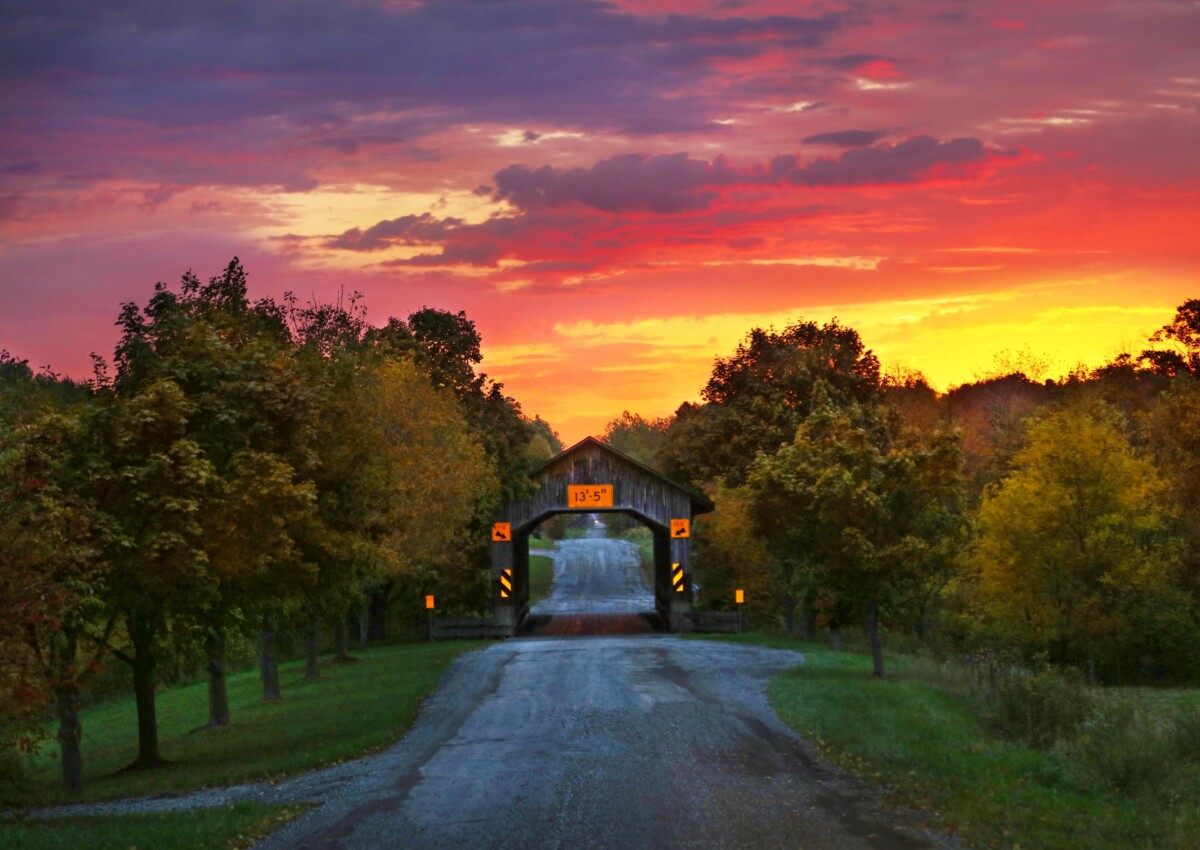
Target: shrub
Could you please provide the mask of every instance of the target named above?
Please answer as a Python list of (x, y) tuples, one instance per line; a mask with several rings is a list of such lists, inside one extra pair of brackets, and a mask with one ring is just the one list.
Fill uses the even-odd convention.
[(1135, 795), (1159, 787), (1171, 777), (1176, 758), (1173, 752), (1170, 726), (1157, 721), (1130, 701), (1118, 700), (1100, 708), (1085, 722), (1077, 739), (1070, 747), (1070, 754), (1088, 779), (1123, 794)]
[(1047, 667), (1032, 670), (1020, 667), (1009, 667), (994, 672), (990, 693), (985, 693), (985, 702), (981, 713), (985, 726), (1003, 737), (1041, 749), (1047, 749), (1059, 743), (1072, 740), (1089, 715), (1093, 701), (1080, 675)]

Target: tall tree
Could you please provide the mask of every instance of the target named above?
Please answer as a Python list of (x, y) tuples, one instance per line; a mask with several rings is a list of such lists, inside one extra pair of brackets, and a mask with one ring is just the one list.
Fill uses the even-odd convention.
[(628, 411), (623, 411), (621, 415), (607, 423), (602, 439), (616, 450), (649, 467), (659, 469), (659, 454), (665, 445), (670, 422), (668, 418), (662, 418), (649, 420), (638, 414), (632, 414)]
[(772, 454), (759, 454), (748, 480), (756, 523), (785, 564), (790, 559), (803, 565), (823, 602), (831, 612), (857, 611), (865, 615), (876, 677), (884, 674), (881, 629), (883, 611), (896, 603), (906, 589), (948, 568), (951, 562), (940, 554), (964, 523), (960, 452), (953, 435), (927, 436), (898, 430), (896, 419), (879, 407), (836, 406), (818, 389), (819, 407), (798, 427), (794, 441)]
[(1176, 583), (1177, 564), (1165, 485), (1150, 462), (1134, 453), (1111, 408), (1085, 401), (1033, 418), (1027, 426), (1027, 445), (1015, 455), (1011, 473), (989, 491), (980, 509), (972, 560), (978, 572), (981, 613), (1001, 634), (1029, 649), (1048, 652), (1053, 661), (1087, 665), (1093, 678), (1106, 670), (1113, 677), (1138, 666), (1132, 653), (1162, 655), (1162, 639), (1192, 617)]
[(1166, 377), (1174, 377), (1180, 375), (1200, 376), (1200, 299), (1189, 299), (1179, 306), (1172, 321), (1155, 332), (1150, 338), (1149, 342), (1170, 345), (1167, 349), (1156, 348), (1143, 351), (1138, 359), (1155, 372)]
[(685, 405), (676, 413), (664, 452), (664, 467), (693, 481), (709, 481), (720, 478), (733, 487), (744, 481), (750, 463), (758, 451), (770, 453), (792, 440), (797, 428), (814, 409), (814, 389), (818, 381), (824, 385), (827, 397), (835, 404), (870, 401), (879, 394), (880, 370), (878, 358), (866, 348), (856, 331), (833, 320), (821, 326), (811, 321), (795, 322), (779, 332), (754, 328), (730, 358), (717, 358), (709, 381), (702, 391), (703, 405)]

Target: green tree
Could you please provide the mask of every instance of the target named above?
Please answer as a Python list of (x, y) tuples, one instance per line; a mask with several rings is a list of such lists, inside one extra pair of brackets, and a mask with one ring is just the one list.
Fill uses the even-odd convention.
[[(186, 452), (193, 474), (174, 483), (182, 488), (170, 508), (188, 507), (161, 514), (163, 538), (172, 533), (169, 522), (178, 522), (173, 540), (192, 562), (191, 583), (181, 583), (187, 592), (171, 596), (157, 584), (154, 545), (139, 539), (133, 527), (127, 532), (120, 589), (114, 600), (125, 612), (132, 652), (120, 654), (134, 665), (140, 713), (152, 711), (156, 643), (170, 621), (205, 633), (210, 684), (210, 723), (222, 726), (230, 721), (224, 687), (225, 630), (233, 623), (262, 622), (264, 691), (268, 698), (279, 696), (271, 651), (275, 617), (295, 596), (308, 571), (293, 541), (294, 528), (312, 508), (313, 492), (304, 475), (312, 461), (311, 394), (293, 354), (284, 311), (269, 300), (249, 302), (246, 273), (235, 257), (221, 274), (202, 282), (189, 271), (176, 291), (161, 283), (144, 309), (131, 302), (123, 305), (119, 322), (123, 334), (115, 353), (116, 375), (107, 389), (114, 412), (107, 437), (115, 485), (107, 500), (123, 513), (145, 495), (132, 488), (132, 482), (145, 480), (133, 470), (158, 461), (154, 452)], [(167, 422), (166, 402), (170, 400), (171, 446), (145, 446), (124, 442), (125, 412), (152, 398)], [(154, 726), (147, 715), (141, 729), (145, 750), (139, 754), (139, 765), (157, 762), (156, 744), (148, 742)], [(120, 520), (129, 526), (137, 516)]]
[(978, 533), (970, 556), (977, 572), (981, 616), (1001, 635), (1032, 651), (1044, 651), (1057, 663), (1086, 664), (1093, 680), (1105, 664), (1111, 676), (1136, 668), (1140, 655), (1162, 655), (1164, 638), (1175, 637), (1194, 615), (1176, 583), (1177, 560), (1165, 484), (1149, 461), (1134, 453), (1112, 408), (1086, 400), (1031, 419), (1026, 429), (1026, 444), (1013, 459), (1012, 472), (988, 491), (978, 514)]
[(69, 791), (80, 792), (84, 784), (79, 711), (81, 686), (98, 665), (112, 621), (105, 622), (100, 596), (105, 585), (106, 565), (100, 556), (105, 533), (80, 481), (90, 473), (76, 452), (80, 427), (77, 413), (56, 410), (53, 398), (43, 398), (51, 403), (32, 420), (20, 421), (0, 414), (0, 562), (4, 567), (0, 572), (0, 704), (8, 716), (30, 721), (29, 727), (9, 727), (31, 743), (38, 735), (44, 701), (52, 701), (57, 722), (63, 784)]
[(722, 479), (732, 487), (742, 483), (757, 452), (771, 453), (792, 440), (797, 427), (814, 409), (814, 387), (821, 382), (829, 399), (835, 404), (868, 402), (877, 396), (881, 384), (878, 358), (865, 347), (857, 332), (833, 320), (820, 326), (810, 321), (795, 322), (779, 332), (754, 327), (730, 358), (717, 358), (710, 379), (701, 394), (705, 404), (681, 406), (670, 428), (664, 453), (664, 469), (695, 482)]
[(665, 445), (670, 422), (668, 418), (662, 418), (649, 420), (638, 414), (632, 414), (628, 411), (623, 411), (621, 415), (607, 423), (601, 439), (618, 451), (645, 465), (654, 469), (659, 469), (659, 454)]
[(784, 568), (782, 593), (795, 594), (797, 584), (808, 586), (827, 612), (841, 617), (853, 612), (865, 614), (876, 676), (884, 675), (881, 629), (882, 612), (902, 600), (916, 586), (943, 577), (953, 563), (945, 554), (959, 537), (964, 523), (960, 449), (953, 434), (924, 435), (900, 430), (896, 418), (878, 406), (834, 405), (818, 387), (818, 406), (796, 431), (794, 441), (772, 454), (759, 454), (748, 479), (755, 523)]

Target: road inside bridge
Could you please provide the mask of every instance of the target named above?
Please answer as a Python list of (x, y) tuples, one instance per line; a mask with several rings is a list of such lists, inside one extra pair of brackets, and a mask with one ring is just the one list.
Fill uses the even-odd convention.
[[(813, 760), (814, 750), (777, 721), (764, 696), (769, 677), (802, 661), (796, 653), (662, 635), (514, 639), (459, 658), (405, 739), (385, 753), (280, 783), (270, 798), (313, 801), (320, 805), (265, 841), (264, 848), (523, 848), (787, 848), (892, 849), (943, 846), (908, 818), (885, 812), (873, 791)], [(604, 588), (590, 604), (597, 610), (642, 610), (649, 590), (617, 590), (632, 586), (613, 565), (627, 562), (618, 541), (578, 540), (563, 546), (556, 574), (567, 577), (548, 605), (580, 604), (585, 588)]]

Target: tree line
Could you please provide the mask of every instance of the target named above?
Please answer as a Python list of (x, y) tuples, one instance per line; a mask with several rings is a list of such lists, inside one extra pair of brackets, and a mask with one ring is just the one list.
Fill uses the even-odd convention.
[(426, 308), (374, 327), (357, 295), (329, 304), (249, 299), (245, 271), (236, 257), (221, 274), (204, 282), (189, 271), (175, 288), (159, 283), (146, 304), (124, 303), (116, 320), (121, 335), (111, 362), (95, 356), (92, 380), (72, 381), (0, 353), (0, 746), (8, 751), (37, 744), (49, 705), (57, 722), (63, 781), (71, 791), (83, 788), (79, 700), (91, 681), (115, 662), (127, 666), (139, 716), (136, 769), (161, 765), (154, 695), (164, 664), (200, 659), (208, 682), (210, 726), (231, 723), (225, 680), (230, 644), (256, 640), (265, 699), (279, 699), (278, 645), (282, 631), (303, 635), (309, 677), (319, 677), (319, 635), (333, 635), (338, 658), (346, 658), (354, 623), (360, 644), (384, 636), (388, 606), (399, 600), (413, 607), (424, 594), (437, 593), (443, 607), (477, 610), (488, 603), (486, 527), (499, 500), (528, 496), (527, 470), (562, 449), (544, 421), (526, 416), (500, 385), (478, 371), (481, 338), (467, 315)]
[(1027, 353), (999, 356), (995, 373), (938, 395), (920, 374), (885, 371), (856, 331), (839, 323), (797, 322), (781, 330), (754, 328), (731, 356), (717, 359), (699, 403), (684, 403), (672, 416), (651, 421), (628, 412), (608, 423), (604, 439), (636, 459), (710, 493), (718, 509), (698, 522), (697, 576), (706, 605), (732, 606), (734, 587), (746, 588), (754, 618), (814, 638), (821, 629), (837, 649), (845, 626), (862, 627), (870, 643), (876, 676), (884, 673), (883, 634), (908, 634), (941, 650), (963, 653), (993, 652), (1077, 668), (1100, 683), (1167, 683), (1200, 681), (1200, 300), (1188, 300), (1138, 355), (1123, 354), (1097, 369), (1077, 368), (1058, 380), (1044, 379), (1045, 365)]

